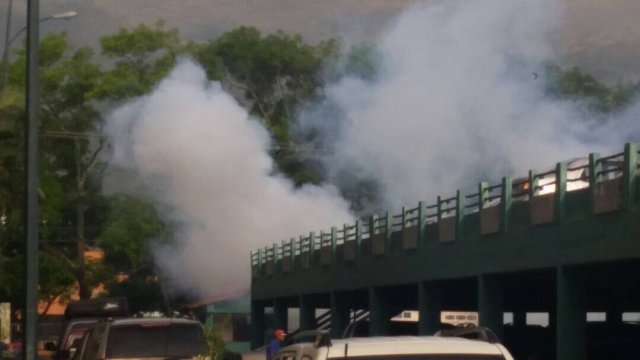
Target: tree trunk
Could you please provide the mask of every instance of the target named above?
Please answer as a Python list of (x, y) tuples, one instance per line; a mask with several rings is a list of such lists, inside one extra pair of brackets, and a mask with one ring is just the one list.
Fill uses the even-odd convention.
[(85, 208), (81, 201), (76, 207), (77, 215), (77, 264), (75, 272), (79, 287), (79, 295), (81, 299), (89, 299), (91, 295), (86, 283), (85, 254), (85, 240), (84, 236)]
[(82, 165), (82, 157), (80, 153), (80, 148), (77, 138), (75, 144), (76, 176), (77, 193), (76, 216), (77, 217), (76, 228), (77, 240), (76, 238), (77, 252), (77, 256), (75, 273), (79, 288), (79, 295), (81, 299), (90, 299), (91, 293), (86, 283), (85, 254), (86, 247), (85, 238), (85, 213), (86, 209), (85, 202), (85, 191), (84, 187), (86, 176), (84, 167)]

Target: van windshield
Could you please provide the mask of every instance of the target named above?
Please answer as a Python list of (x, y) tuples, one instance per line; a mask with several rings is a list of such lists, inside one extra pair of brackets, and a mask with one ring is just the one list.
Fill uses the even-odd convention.
[(116, 326), (112, 327), (109, 333), (106, 350), (106, 358), (111, 359), (144, 358), (160, 358), (181, 359), (190, 358), (207, 353), (202, 329), (196, 325), (184, 325), (168, 324), (160, 326), (144, 326), (138, 325)]

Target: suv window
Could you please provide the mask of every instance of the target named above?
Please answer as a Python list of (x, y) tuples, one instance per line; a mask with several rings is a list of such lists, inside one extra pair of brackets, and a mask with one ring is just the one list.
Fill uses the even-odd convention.
[(107, 358), (142, 358), (157, 357), (180, 358), (190, 358), (207, 352), (202, 330), (199, 326), (193, 325), (164, 324), (160, 325), (148, 325), (112, 326), (109, 332), (105, 354)]

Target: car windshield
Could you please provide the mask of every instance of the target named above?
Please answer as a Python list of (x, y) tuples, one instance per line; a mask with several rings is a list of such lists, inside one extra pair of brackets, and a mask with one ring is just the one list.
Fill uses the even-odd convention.
[(106, 357), (110, 359), (133, 358), (163, 358), (180, 359), (189, 358), (206, 353), (206, 344), (204, 340), (202, 329), (196, 325), (174, 325), (132, 326), (115, 326), (110, 330), (106, 350)]

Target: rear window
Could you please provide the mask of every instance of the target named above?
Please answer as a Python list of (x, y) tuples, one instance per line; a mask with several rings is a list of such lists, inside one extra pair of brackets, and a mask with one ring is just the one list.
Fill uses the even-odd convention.
[(62, 343), (62, 349), (68, 349), (72, 347), (74, 342), (78, 339), (82, 338), (83, 335), (89, 330), (95, 327), (98, 321), (94, 322), (87, 322), (77, 323), (69, 325), (69, 328), (67, 332), (67, 337)]
[(157, 325), (151, 326), (113, 326), (110, 330), (106, 350), (106, 357), (111, 359), (126, 358), (147, 358), (151, 357), (188, 358), (207, 353), (202, 328), (197, 325)]

